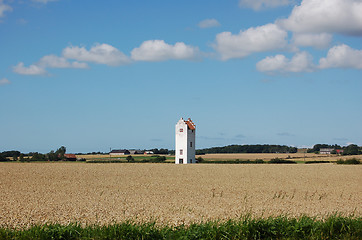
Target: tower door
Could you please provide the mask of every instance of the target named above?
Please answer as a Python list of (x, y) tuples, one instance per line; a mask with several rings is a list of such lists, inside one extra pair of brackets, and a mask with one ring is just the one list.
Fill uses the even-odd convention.
[(181, 157), (179, 160), (179, 164), (183, 164), (183, 159)]

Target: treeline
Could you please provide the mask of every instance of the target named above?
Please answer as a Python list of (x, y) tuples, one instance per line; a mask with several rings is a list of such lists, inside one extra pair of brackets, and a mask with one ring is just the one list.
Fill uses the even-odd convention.
[(196, 150), (196, 154), (198, 155), (214, 153), (296, 153), (298, 149), (295, 147), (291, 147), (284, 145), (268, 145), (264, 144), (266, 145), (230, 145), (222, 147), (215, 147), (203, 149), (200, 149)]
[(344, 150), (340, 152), (343, 155), (358, 155), (362, 154), (362, 148), (355, 144), (351, 144), (347, 146), (341, 147), (341, 146), (336, 144), (332, 145), (326, 144), (317, 144), (313, 146), (313, 148), (308, 150), (307, 152), (310, 153), (319, 153), (321, 149), (325, 148), (329, 149), (333, 149), (332, 154), (336, 154), (338, 153), (337, 150)]
[(170, 150), (161, 148), (162, 149), (153, 148), (155, 149), (145, 150), (146, 151), (151, 151), (155, 154), (161, 154), (165, 155), (170, 154), (174, 154), (175, 151), (174, 150)]
[(27, 154), (22, 153), (18, 151), (5, 151), (0, 153), (0, 161), (59, 161), (64, 160), (66, 159), (64, 155), (66, 152), (66, 147), (62, 146), (55, 151), (53, 150), (46, 154), (44, 154), (36, 152), (31, 152)]

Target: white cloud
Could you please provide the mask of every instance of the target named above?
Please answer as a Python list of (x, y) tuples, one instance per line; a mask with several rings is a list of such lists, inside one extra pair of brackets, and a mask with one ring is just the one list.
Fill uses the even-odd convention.
[(294, 32), (311, 33), (318, 33), (322, 32), (331, 33), (340, 33), (350, 35), (362, 35), (362, 0), (303, 0), (299, 6), (295, 6), (288, 19), (280, 20), (276, 22), (286, 29)]
[(30, 67), (25, 67), (23, 62), (20, 62), (19, 64), (13, 67), (13, 71), (16, 73), (24, 75), (42, 75), (46, 74), (46, 70), (43, 68), (39, 66), (34, 64), (29, 66)]
[(68, 47), (63, 50), (63, 57), (70, 59), (74, 59), (80, 61), (92, 62), (100, 64), (104, 64), (114, 66), (125, 64), (129, 63), (130, 61), (128, 57), (113, 46), (106, 44), (98, 44), (94, 46), (88, 51), (83, 47), (72, 46)]
[(266, 8), (273, 8), (281, 6), (285, 6), (290, 4), (293, 2), (289, 0), (240, 0), (239, 2), (239, 6), (242, 7), (255, 9), (253, 10), (257, 11)]
[(76, 62), (78, 61), (70, 62), (65, 58), (63, 57), (59, 57), (55, 55), (48, 55), (43, 57), (42, 57), (36, 65), (37, 65), (43, 68), (48, 68), (46, 67), (53, 68), (88, 68), (88, 66), (86, 63)]
[(220, 23), (215, 19), (206, 19), (204, 20), (200, 22), (199, 22), (198, 26), (201, 28), (209, 28), (216, 27), (220, 26)]
[(327, 33), (314, 34), (306, 33), (294, 33), (293, 36), (293, 41), (295, 45), (300, 46), (308, 46), (317, 48), (322, 49), (328, 47), (329, 45), (332, 40), (332, 35)]
[(224, 32), (217, 34), (216, 38), (216, 42), (213, 47), (221, 54), (222, 61), (233, 58), (242, 58), (247, 56), (255, 52), (261, 52), (282, 49), (287, 46), (287, 32), (274, 24), (269, 24), (261, 26), (254, 28), (250, 28), (235, 35), (229, 32)]
[(0, 86), (3, 85), (7, 85), (11, 83), (7, 78), (4, 78), (0, 80)]
[(330, 49), (327, 54), (326, 58), (321, 58), (319, 62), (319, 66), (321, 69), (330, 68), (349, 68), (362, 69), (362, 50), (357, 50), (350, 47), (344, 44), (336, 46), (335, 46)]
[(315, 67), (312, 62), (312, 57), (309, 53), (305, 52), (301, 52), (294, 54), (296, 55), (290, 60), (283, 55), (278, 55), (271, 57), (267, 57), (262, 60), (258, 62), (256, 66), (258, 71), (270, 73), (277, 72), (283, 73), (290, 72), (309, 72), (314, 71)]
[(4, 12), (5, 13), (7, 11), (12, 11), (12, 9), (8, 4), (7, 6), (4, 2), (3, 4), (3, 0), (0, 0), (0, 18), (5, 16)]
[(131, 55), (132, 59), (138, 61), (162, 61), (174, 59), (175, 60), (190, 60), (197, 59), (199, 54), (198, 48), (187, 45), (182, 42), (178, 42), (173, 45), (168, 44), (161, 40), (149, 40), (143, 42), (140, 47), (132, 49)]

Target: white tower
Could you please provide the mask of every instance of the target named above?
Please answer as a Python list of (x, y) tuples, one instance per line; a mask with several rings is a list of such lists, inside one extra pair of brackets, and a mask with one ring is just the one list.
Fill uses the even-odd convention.
[(187, 121), (186, 121), (182, 118), (177, 122), (176, 126), (175, 131), (176, 129), (175, 136), (176, 143), (175, 146), (175, 163), (178, 164), (185, 164), (196, 163), (195, 158), (195, 143), (196, 127), (194, 123), (193, 123), (189, 117)]

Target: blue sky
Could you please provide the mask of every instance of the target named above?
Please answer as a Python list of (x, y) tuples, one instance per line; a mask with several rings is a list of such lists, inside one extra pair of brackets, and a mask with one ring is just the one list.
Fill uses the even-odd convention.
[(362, 145), (362, 14), (362, 0), (312, 0), (294, 1), (290, 0), (180, 1), (127, 1), (15, 0), (0, 0), (0, 151), (11, 150), (48, 152), (63, 145), (71, 152), (106, 151), (119, 148), (174, 148), (174, 128), (178, 119), (191, 117), (197, 126), (196, 148), (201, 148), (234, 144), (282, 144), (302, 147), (322, 143), (347, 145), (351, 143)]

